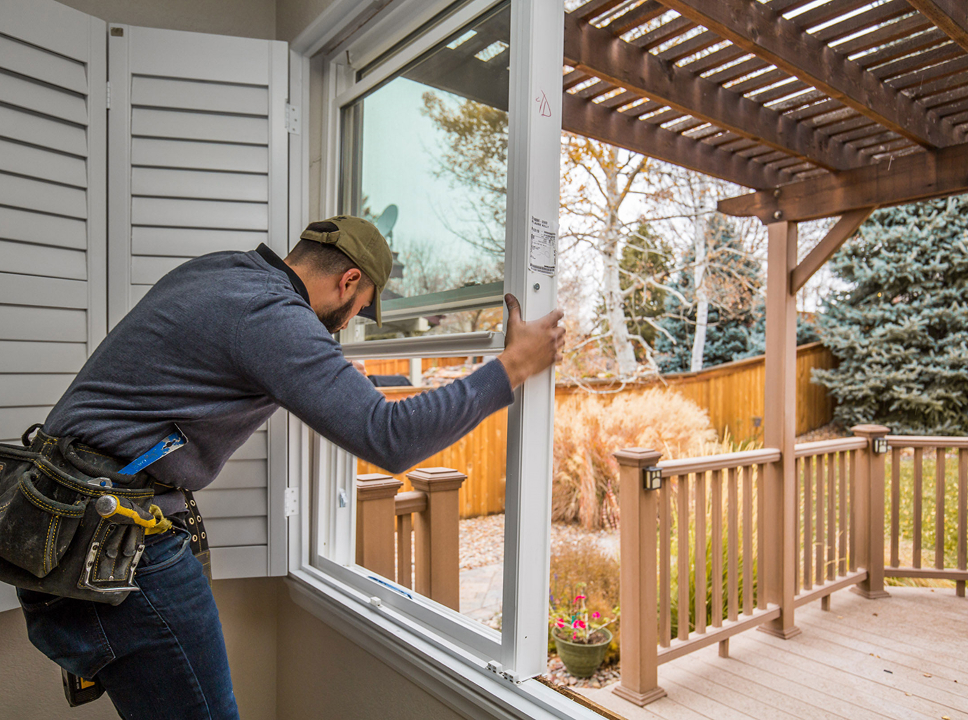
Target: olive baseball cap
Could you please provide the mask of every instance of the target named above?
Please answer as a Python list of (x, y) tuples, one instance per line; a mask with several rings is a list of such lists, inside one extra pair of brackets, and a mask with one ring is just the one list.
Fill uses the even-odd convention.
[(388, 243), (373, 223), (358, 217), (340, 215), (325, 220), (312, 223), (300, 234), (299, 238), (333, 245), (350, 258), (370, 279), (375, 284), (374, 311), (377, 324), (382, 325), (380, 296), (383, 291), (390, 276), (393, 260)]

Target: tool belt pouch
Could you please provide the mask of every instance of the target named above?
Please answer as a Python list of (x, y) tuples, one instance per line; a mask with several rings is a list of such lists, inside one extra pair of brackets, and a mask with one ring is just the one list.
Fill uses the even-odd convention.
[(121, 464), (67, 438), (54, 439), (39, 431), (31, 443), (25, 433), (23, 448), (0, 444), (0, 580), (20, 588), (61, 596), (117, 604), (138, 588), (132, 581), (144, 547), (144, 528), (137, 525), (116, 523), (101, 517), (95, 509), (96, 500), (107, 493), (122, 497), (147, 510), (153, 497), (153, 483), (146, 474), (120, 475), (114, 471)]

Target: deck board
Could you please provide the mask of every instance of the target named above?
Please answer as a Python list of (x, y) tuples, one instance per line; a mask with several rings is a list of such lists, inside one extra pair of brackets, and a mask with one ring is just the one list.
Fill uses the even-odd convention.
[(933, 719), (968, 720), (968, 601), (956, 597), (953, 589), (890, 588), (891, 598), (871, 601), (844, 590), (833, 595), (830, 612), (821, 611), (819, 602), (798, 608), (796, 618), (803, 633), (787, 641), (754, 630), (731, 638), (729, 659), (718, 658), (716, 645), (659, 666), (659, 683), (669, 695), (641, 709), (611, 693), (612, 687), (581, 691), (594, 701), (631, 720), (650, 718), (694, 720), (698, 718), (822, 718), (826, 720)]

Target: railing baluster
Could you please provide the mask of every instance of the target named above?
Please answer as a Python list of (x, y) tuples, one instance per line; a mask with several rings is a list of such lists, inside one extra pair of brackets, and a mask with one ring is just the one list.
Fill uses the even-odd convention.
[(812, 567), (813, 549), (813, 527), (812, 523), (813, 505), (812, 483), (813, 465), (812, 458), (808, 456), (803, 459), (804, 511), (803, 536), (803, 590), (810, 590), (813, 586), (813, 571)]
[(838, 573), (841, 576), (846, 575), (847, 569), (846, 563), (847, 555), (847, 548), (846, 544), (847, 536), (847, 509), (846, 486), (847, 465), (846, 462), (846, 453), (842, 451), (837, 454), (839, 465), (839, 470), (838, 474), (839, 482), (839, 512), (838, 535), (838, 556), (839, 560)]
[(834, 455), (832, 453), (825, 456), (828, 465), (827, 524), (826, 555), (826, 580), (833, 580), (835, 576), (836, 558), (836, 524), (835, 505), (836, 471)]
[(913, 568), (921, 568), (922, 544), (922, 500), (923, 448), (917, 447), (914, 451), (913, 528)]
[(851, 573), (857, 570), (857, 537), (855, 505), (857, 498), (857, 459), (858, 455), (856, 450), (849, 451), (849, 489), (848, 487), (850, 511), (848, 518), (849, 529), (848, 533), (848, 568)]
[(938, 447), (936, 451), (936, 463), (935, 484), (936, 488), (935, 509), (935, 558), (934, 565), (936, 569), (944, 569), (944, 546), (945, 524), (944, 520), (945, 496), (945, 482), (946, 448)]
[(413, 575), (412, 550), (412, 515), (408, 513), (397, 517), (397, 583), (408, 589), (412, 589), (413, 585), (412, 579)]
[(899, 544), (900, 480), (901, 449), (894, 447), (891, 454), (892, 471), (891, 476), (892, 480), (891, 493), (891, 567), (900, 567), (899, 550)]
[(722, 587), (723, 574), (722, 511), (722, 470), (713, 470), (711, 478), (711, 556), (711, 572), (712, 594), (711, 619), (713, 627), (721, 627), (722, 623), (723, 600)]
[(737, 551), (738, 537), (738, 518), (737, 479), (736, 468), (729, 468), (727, 485), (728, 495), (727, 503), (728, 521), (728, 619), (732, 621), (736, 620), (738, 616), (738, 555)]
[(823, 455), (817, 457), (814, 464), (815, 472), (816, 512), (816, 532), (814, 540), (814, 553), (816, 565), (815, 570), (815, 581), (818, 586), (824, 584), (824, 543), (825, 539), (824, 504), (825, 480)]
[(690, 566), (689, 557), (689, 475), (683, 475), (678, 477), (678, 512), (677, 516), (678, 538), (678, 571), (677, 575), (678, 593), (678, 639), (685, 640), (689, 637), (690, 608), (689, 595)]
[(695, 475), (696, 480), (694, 504), (696, 537), (695, 542), (695, 629), (697, 633), (705, 633), (707, 625), (706, 574), (707, 565), (706, 556), (706, 472), (700, 472)]
[(754, 579), (752, 570), (753, 566), (752, 525), (752, 466), (744, 466), (743, 471), (743, 539), (742, 551), (743, 563), (743, 601), (742, 606), (744, 615), (751, 615), (753, 611), (753, 605), (752, 596)]
[(758, 464), (757, 469), (756, 487), (757, 503), (757, 544), (756, 567), (758, 581), (756, 597), (757, 608), (763, 610), (767, 607), (765, 588), (765, 581), (763, 563), (765, 551), (765, 537), (763, 532), (765, 520), (765, 502), (764, 485), (766, 472), (764, 464)]
[[(968, 570), (968, 449), (960, 448), (958, 458), (959, 476), (958, 485), (958, 570)], [(966, 584), (964, 580), (958, 580), (956, 584), (956, 592), (958, 597), (965, 597), (965, 588)]]
[[(797, 458), (795, 462), (794, 478), (795, 478), (794, 494), (796, 499), (795, 530), (794, 534), (797, 539), (797, 543), (802, 543), (803, 487), (801, 478), (803, 467), (803, 459)], [(794, 567), (794, 582), (795, 594), (799, 594), (802, 588), (801, 579), (801, 555), (800, 548), (798, 545)]]
[[(669, 648), (671, 641), (671, 539), (672, 535), (671, 512), (672, 478), (663, 481), (661, 490), (659, 518), (660, 522), (660, 612), (659, 616), (660, 632), (660, 646)], [(676, 488), (680, 479), (675, 478)]]

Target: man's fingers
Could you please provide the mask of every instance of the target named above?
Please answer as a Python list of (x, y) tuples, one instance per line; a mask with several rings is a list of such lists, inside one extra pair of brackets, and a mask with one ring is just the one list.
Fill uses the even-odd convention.
[(519, 301), (517, 299), (513, 294), (508, 293), (503, 297), (508, 308), (509, 324), (515, 323), (521, 321), (521, 314)]

